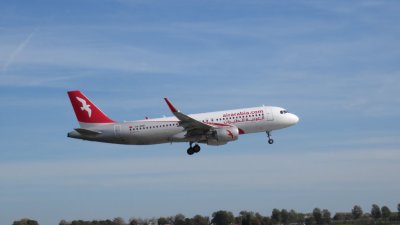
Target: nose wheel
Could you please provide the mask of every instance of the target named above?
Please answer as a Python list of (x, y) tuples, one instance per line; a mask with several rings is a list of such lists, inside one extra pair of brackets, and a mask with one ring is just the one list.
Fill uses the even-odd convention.
[(268, 142), (269, 144), (273, 144), (274, 142), (274, 141), (271, 137), (271, 133), (268, 131), (266, 131), (267, 136), (268, 138)]
[(192, 154), (200, 152), (201, 148), (198, 144), (196, 144), (193, 146), (192, 147), (193, 143), (194, 142), (190, 142), (190, 146), (187, 150), (187, 154), (190, 155), (194, 155)]

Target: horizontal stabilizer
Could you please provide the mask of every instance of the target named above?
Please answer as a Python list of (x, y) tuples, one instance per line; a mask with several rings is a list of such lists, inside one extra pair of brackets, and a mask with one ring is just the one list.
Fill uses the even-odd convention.
[(101, 132), (87, 129), (81, 128), (76, 128), (75, 131), (76, 131), (80, 134), (86, 136), (95, 136), (101, 134)]

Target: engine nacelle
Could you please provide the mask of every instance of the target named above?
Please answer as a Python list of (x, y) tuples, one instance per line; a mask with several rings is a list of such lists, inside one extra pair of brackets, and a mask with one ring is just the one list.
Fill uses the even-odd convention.
[(214, 130), (212, 134), (207, 140), (207, 144), (210, 145), (222, 145), (228, 143), (226, 142), (237, 140), (239, 136), (239, 130), (237, 127), (231, 126), (233, 127), (221, 127), (217, 129)]

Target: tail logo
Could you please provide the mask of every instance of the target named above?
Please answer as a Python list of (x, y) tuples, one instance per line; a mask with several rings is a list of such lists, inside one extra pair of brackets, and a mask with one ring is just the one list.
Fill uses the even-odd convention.
[(88, 105), (86, 101), (86, 100), (83, 99), (79, 97), (76, 97), (76, 98), (80, 103), (81, 101), (82, 106), (80, 107), (82, 111), (86, 111), (88, 114), (89, 118), (91, 117), (91, 113), (92, 111), (90, 107), (92, 105)]

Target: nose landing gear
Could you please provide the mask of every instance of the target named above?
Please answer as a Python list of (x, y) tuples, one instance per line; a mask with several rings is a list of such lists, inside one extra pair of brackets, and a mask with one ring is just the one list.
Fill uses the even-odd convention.
[(201, 148), (198, 144), (196, 144), (193, 146), (192, 147), (193, 143), (193, 142), (188, 143), (190, 144), (190, 146), (187, 150), (187, 154), (190, 155), (194, 155), (192, 154), (200, 152)]
[(268, 142), (269, 144), (273, 144), (274, 142), (275, 141), (271, 138), (271, 134), (270, 131), (266, 131), (266, 133), (268, 138)]

